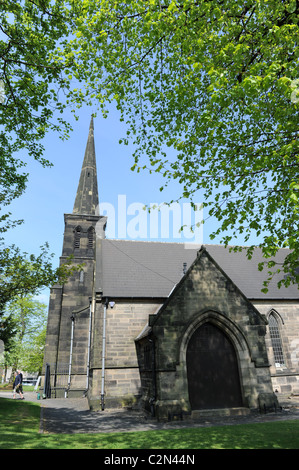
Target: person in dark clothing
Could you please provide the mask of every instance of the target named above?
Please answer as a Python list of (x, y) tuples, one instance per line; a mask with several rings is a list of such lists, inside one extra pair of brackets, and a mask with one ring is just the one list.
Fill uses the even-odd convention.
[(13, 399), (15, 399), (16, 389), (16, 380), (17, 372), (14, 372), (14, 376), (13, 389)]
[(22, 381), (23, 377), (20, 371), (18, 370), (15, 374), (15, 379), (13, 385), (13, 397), (15, 400), (16, 394), (16, 393), (20, 394), (21, 399), (24, 399), (22, 387)]
[(22, 375), (21, 370), (17, 370), (17, 374), (20, 375), (21, 385), (23, 381), (23, 373)]

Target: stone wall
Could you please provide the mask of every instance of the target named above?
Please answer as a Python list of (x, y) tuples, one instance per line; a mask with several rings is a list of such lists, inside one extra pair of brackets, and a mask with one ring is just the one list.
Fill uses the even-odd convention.
[[(87, 372), (89, 333), (90, 302), (93, 297), (95, 270), (95, 231), (90, 237), (90, 231), (94, 229), (99, 219), (99, 216), (85, 216), (65, 214), (65, 229), (62, 254), (60, 264), (65, 263), (70, 255), (74, 256), (71, 263), (81, 268), (74, 272), (63, 286), (55, 286), (51, 289), (48, 320), (44, 364), (49, 363), (52, 374), (57, 367), (60, 372), (68, 370), (71, 364), (71, 389), (86, 389), (87, 381)], [(66, 386), (67, 382), (66, 372), (60, 374), (59, 385)], [(76, 230), (80, 226), (80, 239), (75, 242), (76, 236)], [(56, 387), (56, 378), (52, 378), (52, 389)], [(72, 343), (72, 357), (70, 361)]]
[(150, 324), (155, 342), (156, 366), (156, 412), (159, 419), (167, 419), (168, 415), (182, 412), (187, 414), (191, 412), (188, 393), (188, 386), (186, 364), (186, 351), (189, 340), (196, 329), (206, 322), (211, 322), (225, 333), (233, 344), (237, 354), (244, 407), (252, 409), (273, 404), (276, 400), (273, 390), (269, 370), (269, 365), (265, 341), (266, 321), (213, 261), (204, 250), (200, 257), (175, 289), (169, 299), (157, 314), (150, 316)]
[[(149, 314), (153, 314), (161, 304), (154, 301), (146, 301), (142, 299), (129, 301), (122, 299), (115, 299), (115, 303), (112, 309), (108, 304), (106, 311), (106, 331), (105, 370), (105, 406), (120, 406), (131, 398), (140, 396), (141, 392), (140, 383), (140, 377), (135, 345), (135, 340), (146, 324), (148, 320)], [(104, 303), (98, 303), (96, 307), (96, 314), (93, 322), (91, 387), (89, 395), (89, 399), (93, 408), (99, 408), (101, 391), (102, 373), (103, 316), (104, 316)]]
[(269, 325), (267, 325), (266, 342), (270, 366), (270, 370), (273, 387), (277, 394), (278, 399), (280, 395), (290, 395), (299, 393), (299, 305), (297, 301), (279, 300), (273, 300), (272, 302), (266, 301), (252, 301), (257, 309), (268, 318), (271, 312), (273, 312), (277, 321), (278, 326), (281, 339), (284, 359), (284, 364), (279, 364), (275, 363), (272, 344), (269, 331)]

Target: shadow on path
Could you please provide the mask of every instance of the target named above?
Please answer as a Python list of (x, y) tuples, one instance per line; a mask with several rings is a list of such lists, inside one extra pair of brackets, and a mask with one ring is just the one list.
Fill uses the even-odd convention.
[[(295, 403), (290, 403), (281, 411), (266, 414), (254, 413), (247, 416), (221, 417), (203, 417), (193, 420), (175, 421), (163, 423), (159, 423), (153, 418), (148, 416), (142, 411), (131, 411), (123, 409), (116, 409), (101, 411), (91, 411), (88, 406), (88, 402), (86, 398), (66, 399), (45, 399), (39, 401), (41, 408), (40, 433), (62, 433), (66, 434), (79, 433), (100, 433), (123, 432), (170, 429), (218, 426), (251, 423), (271, 422), (271, 421), (299, 419), (299, 402)], [(37, 402), (37, 393), (28, 391), (25, 395), (25, 400)], [(8, 392), (0, 392), (0, 397), (12, 398), (12, 394)]]

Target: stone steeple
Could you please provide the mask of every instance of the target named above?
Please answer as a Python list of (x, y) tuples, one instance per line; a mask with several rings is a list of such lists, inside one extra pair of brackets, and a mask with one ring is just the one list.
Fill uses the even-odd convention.
[(93, 117), (91, 117), (88, 138), (82, 167), (78, 187), (73, 210), (73, 214), (84, 215), (99, 215), (98, 209), (99, 203), (98, 193), (97, 176), (96, 162), (94, 138), (94, 132)]

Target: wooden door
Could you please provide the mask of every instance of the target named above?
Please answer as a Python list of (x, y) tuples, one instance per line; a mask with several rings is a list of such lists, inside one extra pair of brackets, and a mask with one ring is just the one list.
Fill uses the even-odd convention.
[(236, 353), (233, 345), (225, 333), (211, 323), (206, 323), (195, 331), (190, 340), (187, 349), (187, 370), (189, 394), (189, 398), (192, 410), (234, 407), (238, 407), (242, 406), (242, 401), (239, 372)]

